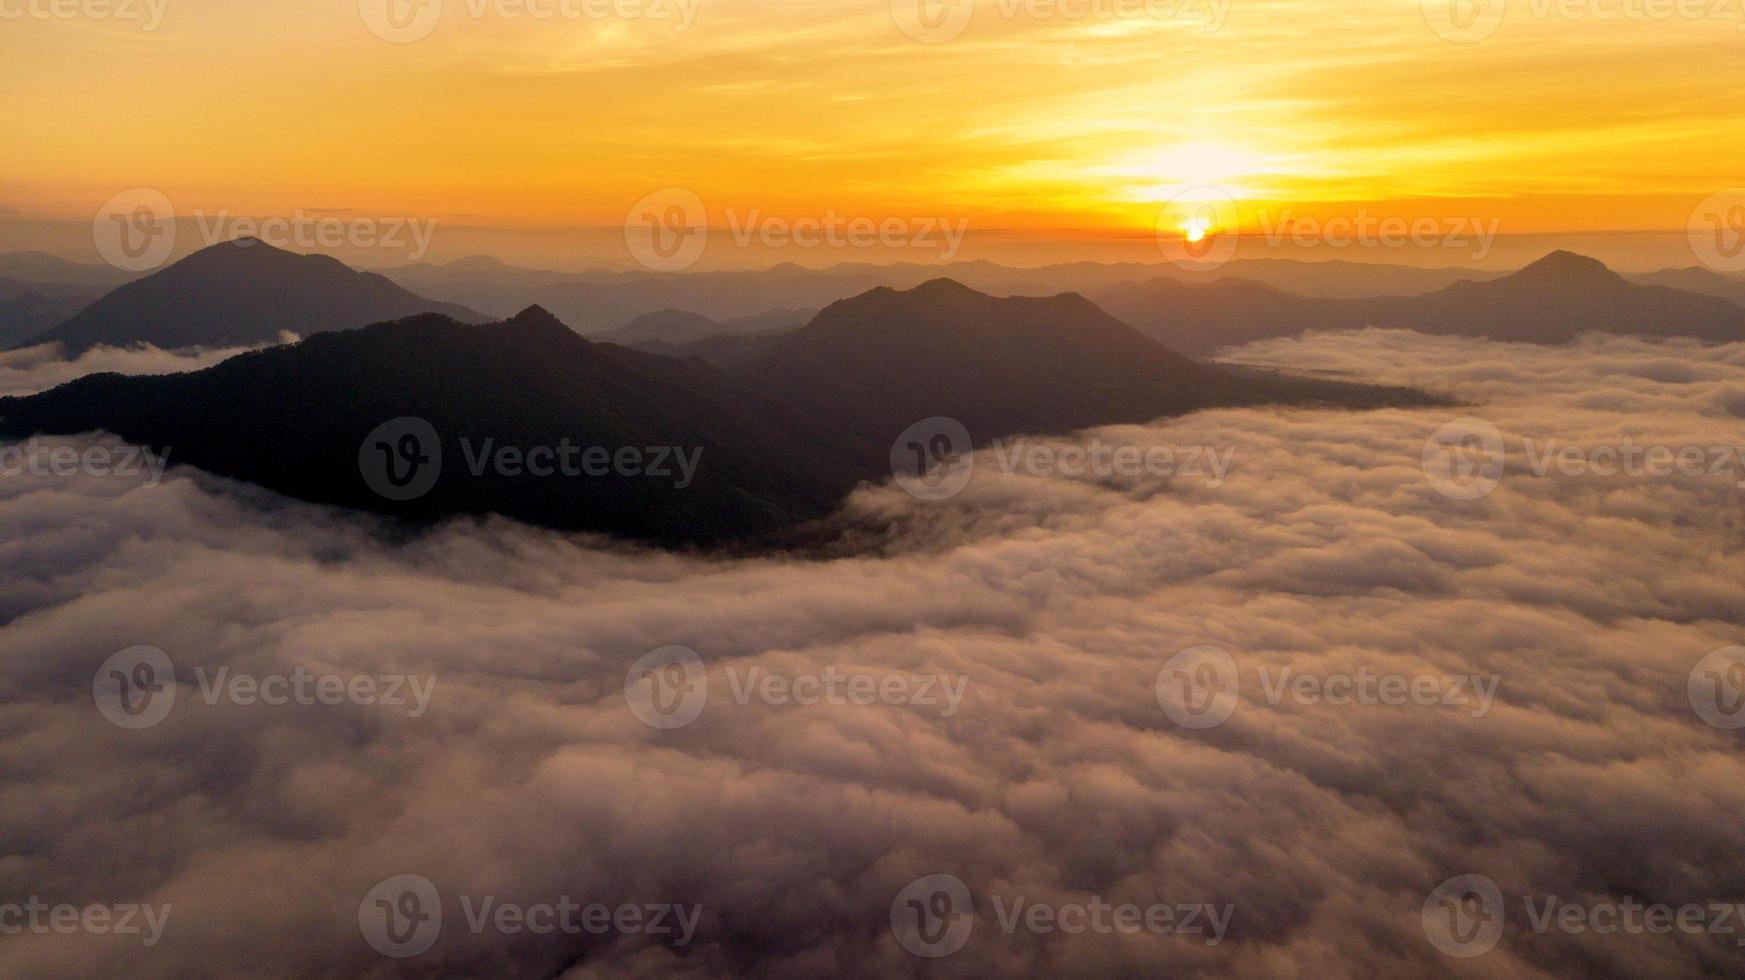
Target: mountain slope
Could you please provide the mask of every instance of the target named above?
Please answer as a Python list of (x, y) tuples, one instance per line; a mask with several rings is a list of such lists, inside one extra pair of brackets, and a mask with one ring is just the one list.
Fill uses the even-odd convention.
[[(816, 431), (704, 366), (588, 342), (536, 307), (503, 324), (467, 325), (433, 314), (349, 331), (317, 334), (298, 344), (244, 354), (201, 372), (163, 377), (92, 376), (26, 399), (0, 399), (0, 433), (15, 436), (105, 430), (131, 442), (170, 450), (172, 462), (259, 484), (302, 499), (382, 512), (422, 522), (453, 515), (497, 513), (553, 528), (607, 532), (674, 543), (752, 536), (826, 513), (858, 476)], [(405, 502), (390, 501), (371, 488), (359, 464), (366, 440), (381, 424), (404, 417), (424, 419), (441, 443), (440, 476), (425, 495)], [(679, 459), (667, 454), (664, 476), (570, 475), (471, 469), (503, 447), (521, 452), (563, 445), (565, 439), (578, 448), (571, 461), (579, 468), (585, 447), (678, 448), (697, 461), (693, 481), (683, 487)], [(640, 468), (656, 468), (651, 451)]]
[[(888, 480), (894, 442), (913, 423), (936, 416), (957, 417), (980, 445), (998, 437), (1148, 420), (1204, 408), (1269, 403), (1369, 406), (1433, 404), (1418, 392), (1228, 371), (1170, 352), (1074, 294), (1042, 299), (997, 299), (944, 280), (903, 293), (882, 289), (831, 306), (805, 327), (759, 340), (757, 356), (733, 371), (586, 340), (537, 307), (505, 323), (477, 326), (430, 314), (245, 354), (199, 373), (154, 377), (92, 376), (33, 397), (0, 399), (0, 437), (105, 431), (170, 452), (173, 460), (298, 497), (426, 521), (457, 515), (496, 513), (554, 528), (608, 532), (672, 544), (768, 538), (827, 514), (862, 480)], [(610, 450), (673, 447), (702, 452), (693, 483), (626, 475), (578, 478), (472, 468), (491, 446), (523, 453), (565, 441)], [(364, 466), (373, 451), (412, 460), (401, 433), (367, 446), (382, 424), (405, 416), (429, 422), (442, 457), (428, 492), (397, 504), (372, 487)]]
[(1205, 354), (1223, 346), (1307, 331), (1379, 326), (1543, 344), (1564, 344), (1587, 332), (1691, 337), (1711, 341), (1745, 340), (1745, 308), (1725, 300), (1676, 289), (1632, 283), (1595, 260), (1567, 252), (1557, 252), (1510, 276), (1488, 281), (1463, 281), (1423, 296), (1340, 299), (1303, 297), (1254, 283), (1227, 281), (1205, 286), (1187, 286), (1164, 280), (1118, 288), (1099, 298), (1105, 309), (1163, 343), (1188, 353)]
[(804, 324), (817, 312), (779, 308), (750, 316), (719, 321), (680, 309), (668, 309), (638, 317), (619, 329), (603, 333), (589, 335), (590, 339), (646, 349), (670, 349), (711, 339), (751, 335), (789, 329)]
[(24, 346), (57, 341), (74, 354), (97, 345), (124, 346), (147, 343), (161, 348), (247, 346), (278, 342), (283, 332), (306, 335), (322, 331), (350, 329), (425, 312), (439, 313), (470, 323), (489, 319), (470, 310), (424, 299), (374, 274), (358, 272), (326, 256), (294, 254), (248, 238), (205, 248), (159, 272), (117, 288), (55, 328), (26, 339)]
[(111, 266), (73, 262), (47, 253), (33, 252), (0, 253), (0, 277), (36, 284), (48, 284), (94, 288), (102, 290), (112, 289), (137, 278), (138, 274), (117, 269)]
[(99, 287), (59, 283), (29, 282), (0, 278), (0, 349), (35, 336), (63, 322), (102, 296), (104, 290)]
[(798, 411), (886, 447), (905, 428), (924, 417), (947, 416), (961, 421), (978, 442), (1013, 433), (1059, 433), (1102, 424), (1142, 422), (1201, 409), (1265, 403), (1330, 403), (1354, 406), (1424, 403), (1416, 393), (1291, 379), (1245, 377), (1191, 360), (1153, 341), (1075, 293), (1043, 298), (995, 298), (948, 280), (935, 280), (906, 292), (883, 288), (829, 306), (806, 327), (768, 337), (763, 352), (730, 371), (747, 385), (795, 407)]
[(1668, 269), (1653, 273), (1630, 276), (1630, 280), (1642, 285), (1663, 286), (1724, 299), (1745, 307), (1745, 280), (1731, 278), (1706, 268), (1693, 267), (1681, 269)]

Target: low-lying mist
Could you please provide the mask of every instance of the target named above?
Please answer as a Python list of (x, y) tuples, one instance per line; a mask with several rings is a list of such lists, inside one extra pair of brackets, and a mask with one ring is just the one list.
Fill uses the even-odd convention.
[[(1421, 411), (1221, 411), (982, 451), (961, 494), (922, 502), (892, 483), (858, 492), (844, 507), (855, 526), (882, 528), (877, 548), (828, 560), (690, 558), (484, 520), (392, 540), (370, 522), (181, 469), (153, 487), (125, 477), (11, 475), (0, 485), (0, 899), (169, 907), (158, 938), (24, 931), (0, 937), (0, 972), (10, 976), (1219, 976), (1686, 976), (1745, 972), (1745, 933), (1538, 931), (1528, 910), (1557, 902), (1731, 903), (1745, 892), (1745, 770), (1738, 734), (1705, 720), (1688, 685), (1705, 656), (1745, 641), (1745, 462), (1709, 453), (1745, 444), (1745, 349), (1607, 338), (1556, 349), (1371, 330), (1270, 342), (1228, 353), (1240, 362), (1426, 387), (1470, 407)], [(1488, 877), (1506, 899), (1506, 930), (1498, 947), (1469, 960), (1447, 956), (1426, 936), (1425, 901), (1447, 878)], [(113, 724), (93, 701), (93, 679), (115, 653), (144, 645), (165, 652), (178, 678), (168, 715), (138, 728)], [(919, 958), (893, 932), (893, 902), (917, 877), (956, 876), (974, 902), (967, 938), (949, 957)], [(419, 956), (378, 953), (359, 918), (378, 883), (400, 874), (427, 878), (442, 898), (440, 932)], [(518, 930), (473, 917), (485, 896), (495, 904), (695, 907), (694, 929)], [(1426, 441), (1461, 415), (1495, 424), (1508, 457), (1489, 494), (1449, 493), (1426, 462)], [(1229, 910), (1222, 931), (1045, 928), (1008, 914), (1019, 903), (1056, 909), (1103, 903)], [(1173, 657), (1206, 646), (1226, 652), (1237, 669), (1221, 724), (1166, 697)], [(675, 645), (700, 657), (707, 698), (653, 714), (633, 664)], [(236, 678), (370, 677), (375, 694), (269, 704), (225, 684)], [(1596, 448), (1703, 449), (1701, 473), (1608, 473)], [(1170, 448), (1170, 467), (1063, 467), (1061, 447)]]

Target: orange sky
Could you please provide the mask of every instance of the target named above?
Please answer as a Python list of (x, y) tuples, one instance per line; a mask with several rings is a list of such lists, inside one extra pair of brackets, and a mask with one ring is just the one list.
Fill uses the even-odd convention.
[[(1465, 43), (1448, 39), (1445, 0), (1221, 0), (982, 0), (976, 2), (823, 0), (427, 0), (406, 44), (373, 34), (386, 0), (0, 0), (1, 218), (13, 223), (12, 246), (29, 247), (36, 219), (84, 222), (114, 193), (141, 186), (163, 190), (178, 210), (276, 216), (301, 211), (436, 220), (451, 229), (546, 229), (523, 249), (579, 261), (550, 229), (621, 225), (631, 203), (662, 187), (694, 190), (719, 228), (725, 215), (964, 218), (981, 234), (1148, 234), (1166, 201), (1188, 186), (1215, 185), (1236, 199), (1245, 232), (1283, 214), (1494, 219), (1508, 236), (1552, 231), (1684, 229), (1698, 201), (1745, 181), (1745, 0), (1510, 1), (1501, 22), (1478, 20)], [(126, 3), (141, 17), (56, 16), (49, 8)]]

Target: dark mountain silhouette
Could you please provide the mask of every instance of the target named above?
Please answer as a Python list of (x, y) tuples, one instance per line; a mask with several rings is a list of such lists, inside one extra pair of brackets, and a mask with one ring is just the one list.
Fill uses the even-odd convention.
[(845, 430), (888, 442), (912, 422), (936, 415), (961, 420), (978, 441), (1015, 433), (1061, 433), (1095, 425), (1142, 422), (1210, 407), (1323, 401), (1356, 407), (1424, 402), (1416, 393), (1291, 379), (1238, 377), (1223, 369), (1193, 361), (1150, 340), (1076, 293), (1044, 298), (994, 298), (949, 280), (935, 280), (904, 293), (884, 287), (828, 307), (805, 327), (765, 338), (764, 351), (731, 371), (746, 384)]
[(117, 269), (111, 266), (73, 262), (44, 252), (31, 251), (26, 252), (0, 253), (0, 277), (29, 283), (89, 287), (105, 290), (111, 289), (138, 278), (140, 274)]
[(119, 287), (57, 327), (23, 341), (27, 345), (58, 341), (73, 354), (97, 345), (125, 346), (147, 343), (161, 348), (247, 346), (278, 342), (283, 332), (305, 335), (323, 331), (350, 329), (425, 312), (437, 312), (465, 322), (483, 322), (488, 318), (467, 309), (424, 299), (375, 274), (357, 272), (331, 257), (290, 253), (249, 238), (207, 247), (154, 274)]
[[(637, 317), (677, 307), (722, 323), (754, 315), (773, 306), (812, 310), (883, 285), (905, 290), (937, 278), (947, 278), (996, 296), (1048, 296), (1070, 291), (1097, 297), (1116, 286), (1159, 278), (1188, 283), (1205, 283), (1229, 278), (1248, 279), (1307, 296), (1338, 298), (1422, 295), (1468, 278), (1479, 282), (1505, 274), (1464, 268), (1428, 268), (1339, 260), (1239, 259), (1213, 272), (1191, 272), (1164, 263), (1102, 263), (1085, 261), (1033, 267), (1008, 266), (982, 259), (941, 264), (905, 263), (890, 264), (842, 263), (822, 268), (805, 268), (789, 262), (760, 270), (673, 273), (593, 270), (571, 273), (516, 267), (492, 259), (477, 257), (444, 264), (417, 264), (382, 270), (390, 279), (418, 294), (503, 316), (534, 301), (589, 336), (617, 329)], [(810, 317), (795, 317), (787, 323), (763, 324), (768, 330), (802, 323)]]
[(606, 333), (590, 335), (590, 339), (648, 349), (682, 346), (717, 337), (742, 336), (795, 328), (808, 322), (818, 312), (780, 308), (750, 316), (725, 320), (716, 320), (683, 310), (671, 309), (640, 316), (623, 327)]
[(1464, 281), (1422, 296), (1346, 300), (1304, 297), (1248, 282), (1227, 281), (1205, 286), (1189, 286), (1161, 280), (1115, 289), (1099, 299), (1111, 313), (1167, 345), (1195, 355), (1267, 337), (1296, 335), (1309, 330), (1353, 329), (1368, 326), (1405, 328), (1433, 334), (1457, 334), (1542, 344), (1563, 344), (1587, 332), (1659, 336), (1682, 336), (1714, 341), (1745, 340), (1745, 308), (1718, 298), (1670, 288), (1635, 284), (1590, 258), (1559, 251), (1508, 277), (1484, 282)]
[(55, 283), (29, 282), (0, 278), (0, 348), (4, 348), (37, 335), (63, 322), (99, 298), (105, 290), (99, 287)]
[(720, 322), (700, 315), (677, 309), (669, 309), (640, 316), (619, 329), (591, 336), (596, 340), (630, 346), (652, 343), (675, 344), (686, 344), (706, 338), (736, 332)]
[(1668, 269), (1653, 273), (1629, 276), (1630, 280), (1642, 285), (1662, 286), (1724, 299), (1745, 307), (1745, 280), (1729, 277), (1707, 268), (1692, 267), (1681, 269)]
[(376, 270), (393, 282), (419, 295), (485, 312), (495, 318), (506, 317), (528, 305), (542, 289), (555, 283), (577, 280), (592, 281), (594, 274), (571, 274), (552, 270), (518, 267), (487, 256), (473, 256), (446, 263), (422, 263)]
[[(1360, 406), (1433, 404), (1419, 392), (1230, 371), (1192, 361), (1156, 344), (1075, 294), (1043, 299), (996, 299), (943, 280), (902, 294), (885, 288), (829, 307), (803, 329), (769, 336), (753, 361), (731, 371), (586, 340), (537, 307), (501, 324), (467, 325), (434, 314), (309, 338), (298, 344), (248, 353), (201, 372), (163, 377), (91, 376), (39, 395), (0, 400), (0, 437), (109, 431), (131, 442), (171, 449), (171, 460), (303, 498), (427, 521), (454, 515), (497, 513), (549, 527), (607, 532), (670, 543), (762, 538), (828, 514), (859, 481), (888, 479), (892, 444), (913, 423), (942, 414), (960, 419), (980, 443), (1018, 433), (1059, 433), (1097, 424), (1146, 421), (1195, 409), (1273, 403)], [(684, 447), (703, 451), (693, 485), (681, 489), (669, 478), (472, 474), (468, 461), (487, 443), (523, 451), (567, 440), (581, 447)], [(383, 423), (404, 417), (425, 419), (441, 442), (440, 476), (425, 495), (397, 504), (372, 490), (359, 461), (367, 439)], [(392, 455), (403, 445), (397, 436), (374, 449)]]
[[(589, 342), (536, 307), (503, 324), (467, 325), (439, 315), (425, 315), (350, 331), (317, 334), (298, 344), (252, 352), (200, 372), (164, 377), (91, 376), (28, 399), (0, 400), (0, 431), (13, 434), (106, 430), (131, 442), (170, 449), (172, 461), (262, 485), (298, 498), (393, 514), (420, 521), (460, 514), (500, 514), (546, 526), (674, 542), (754, 535), (827, 513), (858, 476), (824, 434), (706, 366)], [(667, 458), (670, 477), (555, 476), (471, 474), (468, 453), (560, 446), (566, 438), (579, 447), (680, 447), (701, 453), (693, 484), (680, 489), (677, 460)], [(425, 419), (441, 440), (440, 478), (424, 497), (396, 504), (372, 491), (360, 470), (359, 451), (376, 427), (403, 416)]]

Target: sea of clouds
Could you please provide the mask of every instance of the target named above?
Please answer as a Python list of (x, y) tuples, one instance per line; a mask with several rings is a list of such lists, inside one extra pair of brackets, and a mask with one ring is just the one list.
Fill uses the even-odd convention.
[[(1727, 904), (1745, 895), (1745, 769), (1740, 733), (1704, 721), (1687, 685), (1710, 652), (1745, 642), (1745, 474), (1664, 477), (1533, 472), (1522, 440), (1708, 447), (1745, 444), (1745, 348), (1604, 339), (1553, 349), (1371, 330), (1267, 342), (1229, 353), (1243, 362), (1427, 386), (1468, 405), (1409, 411), (1223, 411), (1094, 433), (1111, 445), (1233, 447), (1229, 476), (1007, 473), (981, 453), (967, 490), (926, 503), (892, 485), (863, 489), (845, 507), (868, 545), (841, 557), (701, 559), (546, 533), (502, 521), (460, 522), (406, 541), (367, 521), (180, 469), (154, 488), (117, 476), (0, 479), (0, 901), (168, 907), (158, 941), (89, 931), (0, 934), (0, 975), (37, 977), (1204, 976), (1680, 977), (1745, 973), (1745, 920), (1735, 933), (1535, 931), (1521, 902)], [(1017, 900), (1059, 908), (1101, 902), (1231, 909), (1225, 936), (1003, 928), (1001, 913)], [(545, 933), (468, 924), (482, 897), (524, 908), (547, 903), (698, 907), (690, 941), (637, 928)], [(1362, 674), (1495, 680), (1493, 702), (1375, 704), (1269, 698), (1260, 679), (1286, 673), (1319, 681)], [(202, 677), (424, 677), (427, 710), (362, 698), (277, 705), (203, 696)], [(1441, 882), (1462, 874), (1488, 877), (1508, 901), (1501, 943), (1472, 959), (1447, 956), (1427, 936), (1424, 903)], [(1508, 442), (1508, 469), (1487, 497), (1451, 500), (1425, 474), (1426, 440), (1458, 416), (1488, 419)], [(173, 708), (149, 728), (114, 725), (93, 700), (93, 679), (113, 654), (142, 644), (164, 651), (177, 671)], [(958, 878), (974, 902), (966, 939), (950, 956), (916, 957), (893, 930), (893, 902), (917, 877)], [(695, 650), (707, 672), (707, 703), (680, 728), (645, 724), (626, 685), (640, 657), (671, 645)], [(1168, 710), (1159, 675), (1180, 651), (1211, 646), (1239, 665), (1240, 696), (1221, 725), (1186, 727)], [(384, 956), (365, 927), (378, 883), (403, 874), (427, 880), (441, 897), (441, 931), (419, 956)], [(736, 698), (750, 676), (807, 677), (830, 671), (909, 683), (905, 697), (805, 704)], [(955, 711), (908, 695), (929, 676), (962, 685)]]

